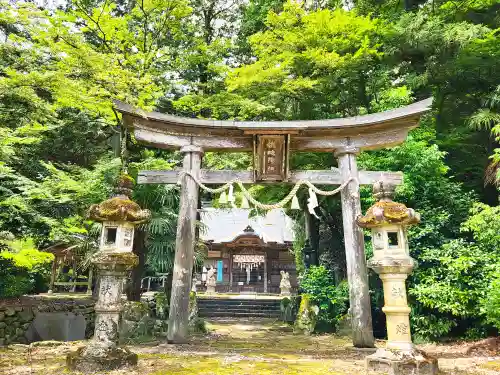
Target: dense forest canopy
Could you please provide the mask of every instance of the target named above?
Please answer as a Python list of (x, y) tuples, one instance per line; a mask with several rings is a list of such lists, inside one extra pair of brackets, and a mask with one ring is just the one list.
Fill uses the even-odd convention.
[[(395, 148), (359, 155), (363, 169), (403, 171), (405, 178), (396, 198), (422, 214), (422, 223), (410, 231), (411, 251), (421, 266), (412, 274), (409, 287), (415, 333), (422, 338), (436, 338), (449, 335), (480, 336), (499, 325), (498, 308), (500, 297), (486, 292), (500, 281), (500, 218), (498, 204), (500, 149), (500, 3), (495, 0), (454, 1), (440, 0), (376, 0), (287, 2), (280, 0), (122, 0), (0, 1), (0, 246), (8, 252), (16, 252), (16, 244), (28, 240), (40, 249), (57, 242), (77, 244), (84, 254), (93, 253), (99, 227), (85, 219), (87, 207), (108, 197), (118, 174), (124, 170), (135, 176), (140, 169), (172, 169), (181, 162), (178, 154), (138, 145), (112, 107), (113, 98), (147, 109), (186, 116), (247, 120), (322, 119), (366, 114), (396, 108), (433, 95), (433, 110), (410, 135), (406, 143)], [(137, 186), (133, 194), (137, 202), (153, 211), (153, 220), (140, 228), (134, 248), (146, 266), (136, 271), (140, 278), (142, 272), (168, 272), (172, 266), (178, 201), (177, 186)], [(321, 261), (337, 284), (345, 278), (345, 261), (339, 200), (329, 198), (320, 200), (319, 221), (310, 220), (308, 237), (321, 254)], [(250, 166), (249, 155), (207, 153), (203, 163), (211, 168), (244, 169)], [(336, 164), (332, 154), (300, 153), (293, 156), (293, 167), (304, 169), (328, 169)], [(270, 189), (252, 188), (260, 200), (276, 201), (288, 193), (288, 188), (278, 185)], [(381, 320), (381, 289), (373, 276), (373, 306), (376, 326)], [(361, 191), (365, 209), (372, 201), (369, 188)], [(296, 215), (299, 240), (303, 238), (303, 215)], [(298, 260), (303, 240), (295, 245)], [(367, 256), (372, 251), (367, 240)]]

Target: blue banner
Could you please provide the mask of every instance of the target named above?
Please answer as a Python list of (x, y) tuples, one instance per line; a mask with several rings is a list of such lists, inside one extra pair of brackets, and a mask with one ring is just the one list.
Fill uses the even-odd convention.
[(218, 282), (222, 282), (223, 280), (223, 262), (224, 261), (221, 260), (217, 261), (217, 280)]

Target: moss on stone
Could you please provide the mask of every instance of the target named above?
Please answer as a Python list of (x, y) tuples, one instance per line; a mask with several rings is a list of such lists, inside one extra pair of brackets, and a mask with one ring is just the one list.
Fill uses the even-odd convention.
[(113, 267), (125, 266), (127, 268), (131, 268), (137, 266), (139, 260), (138, 256), (132, 253), (123, 252), (119, 253), (100, 251), (95, 256), (93, 260), (98, 266), (102, 268), (106, 266)]
[(166, 294), (164, 293), (156, 293), (154, 297), (155, 299), (155, 314), (158, 319), (164, 319), (162, 320), (168, 319), (169, 309), (169, 302)]
[(314, 332), (316, 325), (317, 317), (319, 308), (313, 304), (309, 295), (305, 294), (302, 296), (296, 320), (294, 326), (294, 331), (298, 333), (310, 334)]
[(121, 195), (109, 199), (103, 202), (91, 206), (88, 213), (89, 218), (96, 221), (126, 221), (138, 224), (147, 221), (151, 216), (150, 211), (141, 209), (139, 205), (131, 200), (126, 195)]
[(141, 320), (145, 316), (149, 315), (150, 312), (149, 307), (146, 303), (137, 301), (125, 301), (122, 315), (123, 319), (137, 322)]
[(368, 228), (385, 225), (396, 224), (410, 225), (417, 224), (420, 220), (419, 215), (415, 213), (415, 211), (407, 208), (404, 204), (396, 202), (390, 201), (379, 201), (377, 202), (367, 210), (366, 215), (358, 217), (357, 220), (358, 225)]
[(480, 365), (480, 367), (484, 368), (484, 369), (496, 371), (500, 371), (500, 361), (498, 360), (492, 360), (494, 361), (489, 361)]

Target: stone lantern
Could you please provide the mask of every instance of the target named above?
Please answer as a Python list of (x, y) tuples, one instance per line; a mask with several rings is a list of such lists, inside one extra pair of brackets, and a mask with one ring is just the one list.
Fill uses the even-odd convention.
[(304, 265), (306, 269), (309, 269), (311, 265), (317, 266), (317, 254), (315, 248), (314, 250), (310, 244), (310, 243), (309, 239), (306, 239), (304, 246), (302, 250), (303, 255), (303, 259)]
[(407, 236), (407, 227), (419, 223), (420, 215), (403, 204), (392, 201), (396, 187), (383, 181), (374, 184), (373, 192), (378, 201), (368, 209), (366, 215), (357, 217), (357, 223), (360, 227), (372, 229), (372, 238), (373, 256), (368, 262), (368, 267), (374, 270), (380, 277), (383, 283), (384, 303), (383, 311), (386, 315), (388, 340), (385, 348), (381, 349), (366, 358), (367, 369), (393, 374), (437, 374), (437, 360), (428, 357), (421, 351), (416, 349), (413, 344), (411, 338), (409, 315), (411, 310), (408, 306), (405, 282), (407, 277), (412, 271), (417, 263), (410, 257)]
[(115, 196), (97, 205), (91, 205), (88, 216), (93, 220), (102, 222), (102, 228), (99, 250), (92, 260), (96, 267), (100, 278), (98, 297), (95, 307), (96, 316), (94, 336), (89, 345), (69, 354), (67, 358), (68, 367), (83, 372), (97, 372), (110, 370), (137, 363), (137, 355), (122, 347), (118, 346), (118, 334), (122, 305), (121, 298), (123, 290), (123, 282), (129, 271), (138, 264), (138, 257), (132, 253), (134, 230), (137, 225), (146, 221), (150, 218), (150, 211), (142, 210), (139, 205), (130, 199), (133, 185), (133, 181), (128, 175), (122, 175), (115, 191)]

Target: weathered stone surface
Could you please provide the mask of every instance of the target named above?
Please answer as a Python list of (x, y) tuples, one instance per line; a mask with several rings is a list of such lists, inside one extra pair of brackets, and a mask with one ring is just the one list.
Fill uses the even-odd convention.
[(316, 325), (317, 316), (319, 312), (318, 306), (313, 305), (308, 295), (303, 295), (301, 301), (294, 327), (294, 331), (299, 332), (306, 334), (310, 334), (314, 332)]
[(19, 335), (18, 336), (15, 340), (16, 342), (20, 344), (24, 344), (26, 345), (28, 344), (28, 340), (23, 336), (21, 335), (25, 332), (23, 331), (24, 332)]
[(26, 308), (22, 311), (20, 313), (19, 311), (17, 315), (20, 321), (24, 323), (26, 322), (30, 322), (34, 317), (34, 315), (31, 309)]
[(5, 328), (7, 325), (5, 322), (0, 322), (0, 328)]
[(169, 306), (169, 302), (165, 293), (157, 293), (155, 296), (155, 313), (157, 318), (160, 319), (165, 320), (163, 319), (168, 319)]
[(348, 336), (352, 335), (352, 321), (350, 316), (350, 312), (348, 310), (348, 313), (339, 320), (337, 329), (336, 333), (340, 336)]
[(138, 358), (137, 354), (130, 352), (127, 348), (117, 347), (113, 345), (109, 346), (94, 341), (87, 347), (81, 348), (67, 356), (67, 365), (70, 369), (80, 371), (86, 373), (95, 373), (103, 371), (108, 371), (128, 366), (133, 366), (137, 364)]
[(188, 324), (191, 325), (197, 320), (198, 316), (198, 307), (196, 295), (196, 292), (190, 292), (189, 301), (188, 314)]
[(5, 315), (10, 317), (15, 315), (16, 313), (16, 311), (14, 307), (6, 307), (5, 311)]
[(94, 313), (94, 307), (92, 306), (90, 307), (86, 307), (80, 308), (78, 309), (78, 313), (85, 314), (90, 314)]
[(424, 352), (414, 349), (407, 351), (383, 349), (378, 349), (377, 352), (366, 357), (366, 367), (369, 374), (409, 375), (436, 375), (438, 372), (438, 368), (437, 359), (427, 356)]
[(149, 314), (149, 309), (147, 304), (143, 302), (129, 301), (124, 304), (123, 313), (123, 319), (137, 322), (141, 320), (145, 316)]
[(2, 322), (3, 321), (5, 317), (5, 313), (4, 312), (0, 312), (0, 322)]
[(29, 346), (25, 344), (19, 344), (15, 343), (17, 344), (12, 344), (10, 347), (10, 349), (21, 351), (25, 351), (29, 349)]
[(76, 315), (73, 313), (53, 312), (55, 313), (40, 313), (36, 316), (31, 325), (26, 333), (26, 337), (29, 342), (44, 340), (71, 341), (81, 340), (85, 339), (85, 333), (86, 323), (85, 318), (81, 315)]
[(32, 346), (35, 347), (52, 347), (56, 346), (65, 345), (65, 342), (50, 340), (46, 341), (40, 341), (32, 343)]

